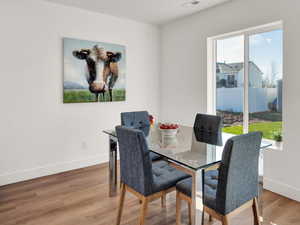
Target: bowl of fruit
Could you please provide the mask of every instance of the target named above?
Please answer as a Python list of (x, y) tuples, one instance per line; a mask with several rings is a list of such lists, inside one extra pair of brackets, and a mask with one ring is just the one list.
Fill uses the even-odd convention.
[(167, 123), (161, 123), (159, 126), (160, 131), (163, 136), (175, 137), (177, 134), (179, 127), (177, 124)]

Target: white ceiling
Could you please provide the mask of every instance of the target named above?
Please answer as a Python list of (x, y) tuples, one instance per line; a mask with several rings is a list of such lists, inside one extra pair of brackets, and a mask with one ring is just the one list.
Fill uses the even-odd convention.
[(181, 6), (185, 3), (193, 0), (46, 0), (48, 1), (65, 5), (72, 6), (92, 11), (108, 14), (119, 17), (123, 17), (143, 22), (155, 24), (162, 24), (181, 17), (200, 11), (231, 0), (200, 0), (199, 4), (195, 6)]

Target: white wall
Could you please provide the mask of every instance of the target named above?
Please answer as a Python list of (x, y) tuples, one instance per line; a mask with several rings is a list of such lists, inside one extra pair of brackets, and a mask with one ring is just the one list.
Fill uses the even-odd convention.
[[(1, 80), (0, 97), (1, 110), (0, 115), (0, 185), (90, 165), (106, 161), (108, 157), (108, 138), (101, 131), (120, 123), (119, 115), (121, 111), (142, 110), (146, 109), (157, 116), (159, 112), (159, 104), (160, 36), (159, 29), (154, 26), (62, 6), (38, 0), (0, 0), (0, 25), (1, 29), (0, 42), (0, 76)], [(63, 104), (62, 93), (63, 64), (62, 45), (62, 37), (68, 37), (121, 44), (127, 46), (127, 102), (107, 103)]]
[(298, 138), (300, 123), (299, 114), (300, 108), (299, 93), (300, 75), (299, 77), (300, 29), (300, 1), (288, 0), (233, 0), (232, 2), (210, 9), (163, 26), (162, 31), (162, 67), (161, 84), (162, 88), (161, 115), (162, 120), (177, 121), (187, 124), (192, 124), (196, 113), (199, 112), (206, 112), (207, 59), (207, 38), (226, 33), (281, 20), (284, 22), (284, 82), (283, 93), (284, 143), (284, 147), (283, 151), (265, 151), (265, 187), (272, 190), (300, 201), (300, 185), (299, 164), (300, 154)]

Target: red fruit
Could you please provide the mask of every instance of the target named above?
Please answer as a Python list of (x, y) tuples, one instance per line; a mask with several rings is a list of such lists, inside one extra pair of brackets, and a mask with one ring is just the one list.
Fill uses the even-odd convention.
[(160, 129), (176, 129), (180, 127), (176, 124), (161, 124), (160, 127)]
[(163, 123), (161, 126), (160, 124), (160, 129), (166, 129), (166, 127)]

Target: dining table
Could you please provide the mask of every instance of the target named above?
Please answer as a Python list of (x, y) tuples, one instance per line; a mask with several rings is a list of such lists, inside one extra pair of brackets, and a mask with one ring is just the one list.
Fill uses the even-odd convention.
[[(201, 131), (189, 126), (179, 125), (179, 127), (176, 135), (166, 135), (164, 131), (161, 130), (158, 124), (156, 124), (144, 130), (149, 150), (150, 151), (159, 155), (171, 165), (180, 170), (192, 176), (192, 225), (200, 225), (202, 220), (202, 171), (203, 169), (220, 161), (222, 157), (223, 146), (229, 138), (233, 136), (232, 134), (222, 133), (222, 144), (217, 144), (219, 145), (205, 143), (201, 138)], [(103, 130), (103, 132), (109, 136), (109, 196), (113, 197), (117, 195), (117, 191), (118, 185), (117, 186), (118, 174), (117, 164), (118, 154), (118, 141), (115, 129)], [(261, 143), (261, 150), (265, 149), (272, 145), (272, 143), (264, 139)]]

